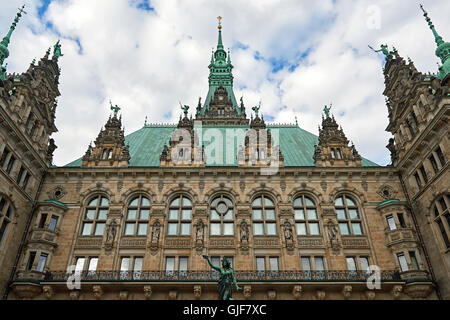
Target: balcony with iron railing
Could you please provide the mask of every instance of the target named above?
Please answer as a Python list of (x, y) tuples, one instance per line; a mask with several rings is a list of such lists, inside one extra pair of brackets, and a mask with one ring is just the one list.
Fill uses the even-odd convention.
[[(86, 271), (71, 273), (64, 271), (48, 271), (42, 274), (41, 282), (65, 282), (71, 277), (75, 277), (84, 282), (215, 282), (220, 278), (220, 274), (216, 271), (209, 270), (205, 271), (162, 271)], [(238, 282), (365, 282), (371, 276), (371, 272), (363, 271), (333, 270), (319, 271), (278, 271), (234, 270), (235, 276)], [(403, 281), (400, 272), (389, 270), (380, 271), (380, 280), (384, 282), (394, 281)], [(16, 281), (24, 281), (29, 280), (17, 276)]]

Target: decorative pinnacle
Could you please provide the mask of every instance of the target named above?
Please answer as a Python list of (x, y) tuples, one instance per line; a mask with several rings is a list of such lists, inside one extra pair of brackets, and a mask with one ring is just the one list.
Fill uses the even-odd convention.
[(218, 29), (220, 30), (222, 27), (221, 23), (222, 17), (220, 16), (217, 17), (218, 21)]

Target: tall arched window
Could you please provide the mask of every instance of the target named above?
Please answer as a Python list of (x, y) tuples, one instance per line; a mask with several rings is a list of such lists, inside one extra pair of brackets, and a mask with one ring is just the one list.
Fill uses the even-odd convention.
[(91, 235), (96, 236), (102, 236), (104, 232), (107, 216), (109, 209), (109, 200), (105, 197), (101, 195), (98, 195), (91, 199), (87, 206), (83, 217), (82, 228), (82, 235), (87, 236)]
[(253, 231), (254, 235), (276, 235), (277, 233), (276, 229), (275, 206), (273, 201), (269, 198), (263, 195), (254, 199), (252, 203), (252, 209)]
[(444, 244), (446, 248), (450, 248), (450, 209), (450, 199), (448, 195), (444, 195), (437, 200), (434, 206), (434, 220), (438, 227), (439, 233), (441, 234)]
[(181, 195), (172, 200), (169, 207), (168, 235), (190, 235), (191, 230), (192, 210), (192, 203), (190, 199), (183, 195)]
[(356, 203), (350, 196), (346, 195), (342, 195), (335, 199), (335, 207), (341, 235), (363, 235), (362, 223), (358, 208)]
[(0, 195), (0, 245), (1, 247), (2, 241), (6, 233), (8, 226), (12, 221), (12, 210), (11, 206), (9, 202), (4, 196)]
[(125, 226), (124, 235), (130, 235), (145, 236), (147, 235), (149, 218), (150, 216), (150, 201), (146, 196), (140, 195), (133, 198), (129, 203), (127, 209), (127, 213)]
[(295, 220), (296, 228), (297, 235), (320, 235), (320, 230), (317, 212), (316, 206), (312, 199), (305, 195), (301, 195), (295, 199), (293, 204), (295, 216)]
[(233, 203), (230, 199), (226, 197), (221, 195), (212, 201), (210, 207), (210, 235), (234, 235), (234, 218)]

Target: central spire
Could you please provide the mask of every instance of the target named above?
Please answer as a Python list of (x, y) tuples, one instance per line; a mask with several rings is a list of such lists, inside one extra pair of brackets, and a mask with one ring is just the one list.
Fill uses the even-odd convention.
[(434, 36), (435, 41), (437, 45), (437, 48), (435, 52), (436, 56), (439, 57), (443, 65), (439, 67), (439, 72), (437, 76), (441, 81), (446, 82), (450, 75), (450, 43), (444, 41), (442, 37), (438, 34), (431, 20), (428, 16), (428, 14), (425, 10), (421, 4), (420, 7), (424, 14), (424, 16)]
[(214, 97), (216, 90), (220, 88), (224, 91), (230, 100), (232, 109), (236, 111), (239, 116), (245, 112), (238, 105), (233, 90), (233, 77), (232, 72), (233, 66), (231, 63), (230, 54), (225, 51), (222, 40), (222, 22), (221, 24), (222, 17), (218, 15), (218, 41), (216, 50), (213, 52), (209, 66), (210, 73), (208, 78), (209, 82), (209, 90), (203, 107), (198, 110), (198, 114), (205, 115), (205, 112), (210, 109), (210, 104)]

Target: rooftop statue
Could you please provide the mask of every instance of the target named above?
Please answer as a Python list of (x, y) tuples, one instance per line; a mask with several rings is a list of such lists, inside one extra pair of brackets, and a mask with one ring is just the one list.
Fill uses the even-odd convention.
[(203, 255), (203, 258), (206, 259), (211, 267), (219, 272), (220, 272), (220, 278), (218, 284), (218, 292), (220, 300), (232, 300), (232, 287), (233, 283), (236, 287), (236, 290), (242, 290), (242, 288), (238, 286), (234, 273), (234, 271), (228, 259), (224, 258), (222, 260), (222, 267), (213, 265), (211, 261), (207, 255)]
[(60, 40), (58, 40), (56, 44), (54, 46), (54, 51), (53, 55), (54, 59), (56, 56), (56, 58), (64, 55), (61, 52), (61, 47)]
[(115, 116), (117, 119), (117, 115), (118, 111), (122, 108), (118, 107), (118, 105), (113, 106), (110, 100), (110, 107), (112, 111), (113, 109), (114, 113), (114, 118)]
[(329, 118), (329, 112), (332, 106), (332, 104), (331, 102), (329, 107), (328, 107), (325, 105), (323, 110), (325, 114), (326, 118)]
[(391, 58), (393, 52), (390, 52), (388, 49), (388, 45), (386, 44), (387, 45), (382, 44), (381, 47), (381, 49), (377, 50), (376, 50), (372, 47), (369, 45), (368, 47), (374, 51), (375, 53), (381, 52), (385, 55), (386, 59)]
[(259, 111), (260, 109), (261, 101), (260, 101), (258, 106), (254, 106), (252, 109), (255, 113), (255, 117), (258, 118)]

